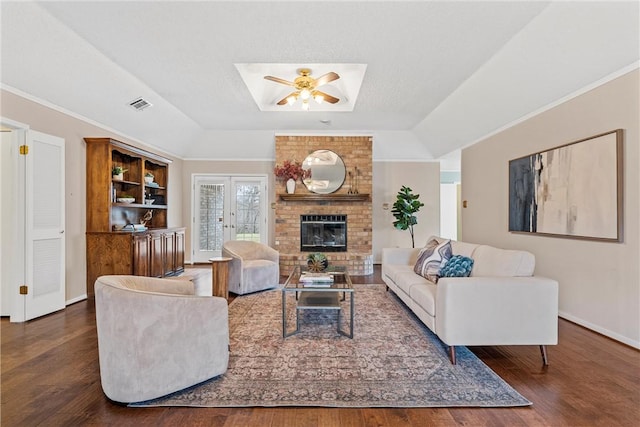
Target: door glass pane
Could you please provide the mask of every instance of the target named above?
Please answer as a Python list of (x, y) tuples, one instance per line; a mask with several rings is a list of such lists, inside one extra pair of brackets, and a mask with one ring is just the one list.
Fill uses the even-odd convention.
[(206, 251), (220, 250), (223, 242), (224, 208), (224, 184), (201, 184), (199, 187), (199, 198), (200, 202), (199, 211), (199, 249)]
[(260, 234), (262, 219), (262, 213), (260, 209), (261, 205), (261, 186), (257, 183), (236, 183), (236, 239), (260, 242), (261, 238)]

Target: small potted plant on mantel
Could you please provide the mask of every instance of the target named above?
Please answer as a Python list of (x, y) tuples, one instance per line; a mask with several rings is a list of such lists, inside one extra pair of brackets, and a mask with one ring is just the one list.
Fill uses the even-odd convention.
[(121, 181), (124, 179), (123, 174), (128, 171), (127, 170), (120, 166), (114, 166), (112, 169), (112, 179)]
[(282, 165), (276, 165), (274, 172), (276, 179), (286, 182), (286, 189), (287, 193), (291, 194), (295, 192), (295, 184), (297, 180), (309, 178), (311, 175), (311, 171), (303, 169), (301, 163), (294, 161), (285, 160)]
[(146, 172), (144, 177), (145, 183), (149, 184), (153, 182), (154, 180), (154, 176), (152, 173), (148, 172)]

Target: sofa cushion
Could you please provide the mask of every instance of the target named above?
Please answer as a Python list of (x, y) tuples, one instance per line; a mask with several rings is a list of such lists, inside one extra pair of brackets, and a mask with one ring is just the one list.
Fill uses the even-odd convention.
[(446, 263), (451, 256), (451, 245), (449, 240), (439, 242), (435, 239), (429, 241), (425, 247), (420, 252), (414, 268), (414, 272), (419, 275), (434, 283), (437, 283), (440, 268)]
[(535, 268), (535, 259), (534, 255), (526, 251), (501, 249), (485, 245), (480, 245), (474, 252), (473, 256), (474, 262), (474, 266), (470, 276), (475, 277), (485, 277), (494, 276), (503, 277), (532, 276)]
[(481, 245), (471, 243), (451, 240), (452, 250), (452, 255), (459, 255), (471, 258), (473, 258), (474, 251)]
[[(475, 243), (461, 242), (463, 241), (450, 240), (452, 251), (452, 255), (460, 255), (468, 257), (473, 258), (473, 253), (477, 247), (481, 246)], [(442, 237), (436, 236), (432, 236), (426, 241), (437, 240), (439, 244), (448, 240)]]
[(435, 305), (436, 297), (436, 290), (437, 286), (436, 284), (426, 281), (422, 284), (417, 284), (411, 287), (410, 292), (410, 296), (413, 301), (430, 315), (434, 317), (436, 316), (436, 303)]
[(440, 270), (439, 275), (441, 277), (468, 277), (472, 270), (474, 264), (474, 260), (468, 257), (463, 256), (459, 255), (453, 255)]
[(416, 275), (412, 270), (408, 269), (407, 270), (400, 272), (396, 275), (397, 281), (395, 282), (399, 289), (400, 289), (408, 295), (411, 295), (411, 289), (415, 286), (420, 286), (430, 284), (434, 284), (422, 276)]

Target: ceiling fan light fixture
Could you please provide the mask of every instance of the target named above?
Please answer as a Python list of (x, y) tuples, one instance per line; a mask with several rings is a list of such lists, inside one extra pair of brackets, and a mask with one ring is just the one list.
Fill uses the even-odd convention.
[(306, 88), (305, 88), (300, 91), (300, 97), (305, 101), (309, 99), (311, 95), (311, 92)]
[(312, 99), (318, 104), (327, 103), (334, 104), (338, 103), (340, 99), (331, 95), (316, 89), (316, 88), (327, 84), (341, 77), (335, 72), (330, 72), (323, 75), (316, 79), (310, 76), (311, 70), (307, 68), (302, 68), (297, 70), (299, 76), (294, 81), (290, 81), (277, 77), (267, 75), (263, 78), (270, 81), (292, 87), (296, 90), (280, 100), (275, 104), (293, 106), (300, 98), (302, 101), (302, 110), (307, 111), (310, 109), (310, 99)]

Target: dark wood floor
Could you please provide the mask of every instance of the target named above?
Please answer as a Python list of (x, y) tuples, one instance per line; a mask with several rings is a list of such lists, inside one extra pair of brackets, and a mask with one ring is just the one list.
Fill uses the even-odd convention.
[[(640, 352), (564, 320), (559, 321), (559, 345), (549, 348), (550, 366), (543, 370), (537, 346), (489, 347), (471, 347), (472, 351), (499, 375), (534, 404), (528, 408), (350, 409), (310, 408), (129, 408), (113, 404), (105, 398), (100, 387), (94, 305), (93, 299), (74, 304), (59, 312), (23, 324), (12, 324), (4, 317), (1, 323), (1, 426), (148, 426), (433, 426), (437, 425), (498, 426), (638, 426), (640, 418)], [(381, 283), (377, 265), (374, 276), (353, 278), (356, 283)]]

